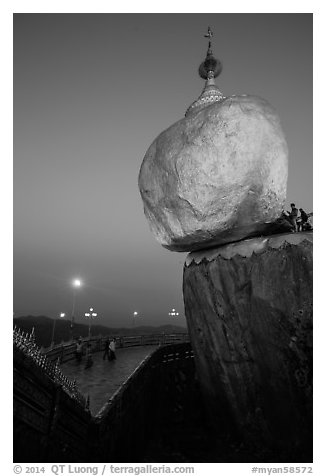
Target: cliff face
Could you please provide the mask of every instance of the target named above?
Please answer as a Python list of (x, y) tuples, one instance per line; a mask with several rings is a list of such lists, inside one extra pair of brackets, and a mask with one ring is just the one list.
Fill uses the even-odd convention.
[(311, 458), (312, 430), (312, 233), (287, 234), (252, 239), (217, 248), (189, 254), (184, 269), (184, 301), (190, 335), (202, 388), (213, 418), (217, 424), (243, 432), (249, 438), (259, 439), (289, 457), (290, 451), (294, 460), (301, 457), (307, 461)]

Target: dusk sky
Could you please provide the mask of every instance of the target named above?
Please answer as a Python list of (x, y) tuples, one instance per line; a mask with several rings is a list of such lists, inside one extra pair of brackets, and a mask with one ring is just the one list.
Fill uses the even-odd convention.
[[(312, 14), (102, 14), (14, 14), (14, 145), (13, 156), (14, 186), (14, 316), (31, 314), (55, 317), (61, 312), (71, 313), (73, 292), (71, 282), (76, 276), (84, 282), (77, 295), (76, 310), (77, 321), (85, 322), (83, 315), (92, 306), (99, 315), (97, 323), (112, 326), (131, 326), (133, 311), (139, 311), (138, 325), (159, 325), (169, 323), (185, 325), (182, 291), (182, 273), (186, 253), (170, 252), (160, 246), (151, 233), (145, 217), (137, 183), (140, 166), (147, 149), (159, 133), (183, 117), (187, 108), (201, 93), (204, 83), (196, 71), (206, 54), (207, 42), (204, 36), (209, 24), (214, 33), (212, 45), (214, 55), (223, 62), (223, 70), (216, 83), (225, 95), (250, 94), (261, 96), (270, 102), (278, 112), (289, 147), (289, 176), (286, 210), (292, 201), (309, 212), (313, 210), (312, 85)], [(172, 308), (177, 309), (183, 317), (173, 318), (167, 315)]]

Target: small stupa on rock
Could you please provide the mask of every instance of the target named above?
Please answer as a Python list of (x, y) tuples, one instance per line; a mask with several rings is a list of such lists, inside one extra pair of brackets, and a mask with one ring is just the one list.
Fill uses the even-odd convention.
[(200, 96), (188, 108), (184, 117), (161, 133), (150, 146), (143, 160), (139, 175), (139, 187), (150, 228), (161, 245), (172, 251), (191, 251), (228, 243), (263, 234), (280, 215), (285, 204), (288, 169), (288, 149), (277, 113), (267, 101), (256, 96), (242, 95), (224, 96), (214, 82), (222, 70), (222, 64), (212, 53), (212, 30), (208, 27), (208, 48), (206, 57), (199, 67), (199, 74), (205, 81), (205, 86)]
[(217, 59), (213, 55), (212, 50), (211, 41), (213, 34), (212, 30), (208, 26), (208, 32), (205, 37), (209, 38), (208, 48), (206, 58), (200, 65), (198, 71), (199, 76), (206, 81), (205, 86), (199, 98), (190, 105), (186, 112), (185, 117), (194, 112), (197, 112), (204, 107), (213, 103), (218, 102), (226, 98), (215, 84), (215, 79), (219, 76), (222, 71), (222, 63)]

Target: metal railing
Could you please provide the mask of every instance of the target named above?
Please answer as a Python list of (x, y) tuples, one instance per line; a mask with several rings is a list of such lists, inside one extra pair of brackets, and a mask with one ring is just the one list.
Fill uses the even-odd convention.
[[(115, 337), (117, 348), (125, 348), (138, 346), (155, 345), (159, 346), (189, 342), (189, 335), (186, 333), (176, 333), (174, 334), (151, 334), (145, 335), (125, 336), (111, 335), (110, 339)], [(70, 342), (63, 342), (55, 346), (42, 349), (42, 353), (47, 356), (48, 360), (55, 361), (59, 360), (61, 364), (75, 358), (76, 346), (76, 342)], [(105, 343), (109, 336), (98, 336), (94, 336), (90, 338), (83, 338), (83, 352), (86, 353), (86, 344), (90, 343), (92, 352), (93, 353), (99, 352), (104, 350)]]
[(63, 374), (59, 366), (59, 359), (57, 359), (55, 364), (46, 356), (36, 344), (34, 330), (30, 333), (22, 331), (15, 326), (13, 333), (13, 341), (14, 347), (33, 360), (51, 380), (61, 386), (63, 390), (85, 408), (87, 407), (87, 400), (78, 390), (77, 384), (76, 380), (70, 380)]

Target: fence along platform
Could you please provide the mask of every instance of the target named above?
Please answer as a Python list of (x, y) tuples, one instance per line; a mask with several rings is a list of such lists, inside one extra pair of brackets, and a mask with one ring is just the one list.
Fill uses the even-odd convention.
[[(173, 334), (154, 334), (130, 336), (110, 336), (110, 339), (116, 338), (117, 348), (122, 348), (138, 346), (153, 345), (168, 345), (189, 342), (189, 335), (186, 333), (177, 333)], [(51, 361), (55, 361), (60, 360), (60, 363), (64, 363), (75, 358), (76, 342), (70, 342), (64, 342), (58, 345), (44, 349), (42, 353)], [(94, 336), (89, 339), (84, 337), (82, 340), (84, 345), (83, 348), (84, 354), (86, 350), (86, 344), (90, 341), (93, 353), (103, 351), (105, 343), (109, 336)]]

